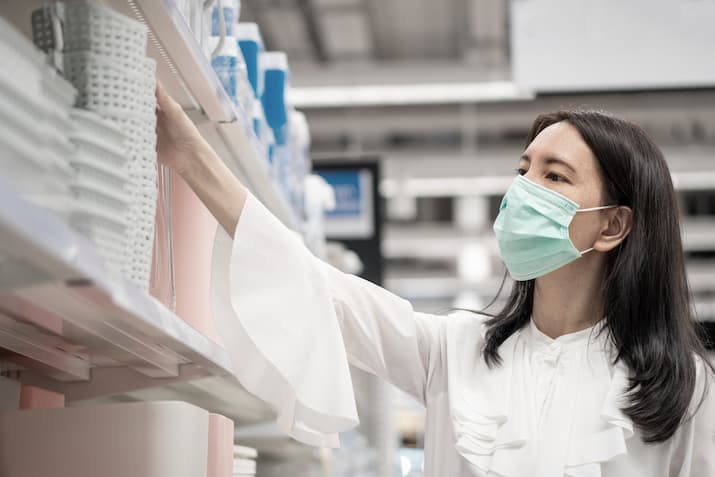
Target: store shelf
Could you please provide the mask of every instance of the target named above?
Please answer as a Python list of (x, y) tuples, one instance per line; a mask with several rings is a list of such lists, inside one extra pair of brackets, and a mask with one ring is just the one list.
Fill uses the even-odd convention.
[[(294, 230), (300, 230), (300, 222), (282, 194), (269, 177), (266, 161), (266, 155), (261, 149), (252, 127), (252, 118), (240, 107), (236, 107), (224, 91), (218, 78), (178, 8), (174, 0), (92, 0), (110, 7), (147, 25), (151, 34), (147, 54), (157, 61), (157, 76), (172, 97), (178, 101), (194, 121), (204, 136), (231, 170), (281, 221)], [(31, 37), (29, 17), (32, 11), (46, 3), (46, 0), (28, 0), (21, 2), (0, 2), (0, 14), (27, 36)]]
[(691, 216), (685, 218), (682, 223), (683, 247), (687, 252), (715, 252), (715, 219), (704, 217)]
[(148, 54), (157, 61), (157, 76), (168, 91), (188, 112), (205, 137), (228, 166), (277, 217), (292, 229), (298, 230), (300, 223), (285, 199), (269, 177), (265, 154), (261, 149), (252, 127), (252, 117), (239, 106), (235, 106), (223, 89), (218, 78), (174, 0), (109, 0), (109, 4), (112, 8), (143, 22), (149, 27), (151, 39)]
[(256, 449), (262, 458), (267, 458), (284, 460), (301, 458), (302, 459), (310, 458), (319, 459), (320, 455), (320, 451), (318, 448), (301, 443), (291, 438), (287, 434), (280, 430), (277, 424), (272, 422), (237, 428), (234, 433), (234, 439), (236, 443)]
[(148, 294), (106, 268), (92, 245), (77, 234), (52, 213), (23, 201), (4, 182), (0, 188), (0, 361), (17, 363), (20, 380), (65, 393), (69, 402), (168, 398), (184, 400), (227, 415), (241, 422), (254, 422), (269, 418), (271, 413), (267, 406), (244, 390), (233, 375), (230, 359), (226, 350), (197, 331)]

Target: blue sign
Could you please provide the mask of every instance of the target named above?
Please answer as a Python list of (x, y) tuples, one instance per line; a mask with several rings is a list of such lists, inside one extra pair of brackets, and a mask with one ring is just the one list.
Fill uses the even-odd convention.
[(327, 238), (368, 238), (373, 236), (374, 230), (373, 178), (370, 170), (357, 168), (353, 170), (323, 170), (318, 172), (333, 188), (335, 193), (336, 205), (334, 210), (326, 212), (325, 219), (325, 227)]

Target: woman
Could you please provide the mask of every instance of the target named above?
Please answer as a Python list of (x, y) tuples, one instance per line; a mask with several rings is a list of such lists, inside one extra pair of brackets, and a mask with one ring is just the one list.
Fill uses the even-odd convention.
[(337, 433), (355, 426), (357, 419), (347, 363), (358, 366), (400, 387), (426, 405), (425, 474), (432, 476), (715, 476), (715, 391), (708, 390), (713, 370), (698, 339), (690, 311), (675, 196), (663, 154), (637, 126), (598, 112), (562, 112), (538, 116), (518, 166), (518, 176), (505, 195), (494, 228), (504, 263), (516, 282), (505, 309), (488, 320), (464, 311), (447, 317), (416, 313), (409, 303), (372, 284), (340, 272), (311, 256), (297, 237), (281, 225), (224, 166), (176, 103), (158, 88), (159, 158), (183, 177), (220, 222), (214, 254), (214, 313), (242, 384), (276, 408), (281, 426), (301, 441), (335, 446)]

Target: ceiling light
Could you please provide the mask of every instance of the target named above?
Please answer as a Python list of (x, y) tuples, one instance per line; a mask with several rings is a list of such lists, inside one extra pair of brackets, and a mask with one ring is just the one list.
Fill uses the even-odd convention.
[(503, 81), (494, 81), (490, 82), (380, 85), (344, 86), (294, 87), (289, 92), (289, 101), (296, 108), (328, 108), (333, 107), (422, 105), (427, 104), (452, 104), (530, 100), (535, 97), (532, 93), (521, 88), (513, 82)]

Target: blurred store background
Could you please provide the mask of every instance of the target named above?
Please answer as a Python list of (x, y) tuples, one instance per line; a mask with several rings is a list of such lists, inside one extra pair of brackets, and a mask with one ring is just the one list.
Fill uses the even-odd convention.
[[(505, 276), (491, 228), (502, 196), (512, 180), (531, 123), (540, 112), (577, 107), (601, 109), (640, 124), (665, 152), (680, 203), (687, 270), (698, 319), (715, 335), (715, 0), (264, 0), (95, 0), (88, 3), (109, 8), (74, 18), (56, 4), (30, 16), (47, 1), (0, 1), (0, 51), (13, 61), (0, 77), (3, 98), (17, 98), (0, 104), (4, 120), (25, 131), (22, 145), (0, 130), (0, 146), (32, 157), (34, 116), (16, 111), (55, 111), (78, 132), (102, 130), (117, 158), (136, 162), (131, 178), (114, 169), (114, 180), (146, 180), (159, 194), (144, 200), (146, 225), (132, 246), (143, 251), (134, 262), (73, 222), (76, 231), (93, 241), (102, 256), (142, 289), (119, 314), (104, 301), (91, 304), (121, 332), (114, 335), (84, 316), (86, 301), (67, 301), (58, 322), (75, 333), (70, 336), (32, 320), (26, 301), (47, 311), (69, 292), (34, 294), (16, 282), (0, 299), (0, 379), (39, 384), (77, 401), (93, 404), (178, 398), (235, 420), (236, 456), (244, 476), (422, 477), (425, 409), (399, 391), (354, 368), (353, 375), (362, 425), (341, 437), (341, 450), (314, 449), (290, 440), (271, 423), (270, 412), (225, 373), (231, 368), (209, 311), (209, 288), (194, 285), (209, 281), (213, 220), (184, 186), (154, 168), (153, 133), (143, 139), (153, 147), (131, 149), (122, 157), (122, 134), (138, 138), (124, 123), (133, 114), (144, 132), (153, 131), (152, 96), (154, 72), (187, 111), (227, 164), (285, 224), (300, 233), (313, 251), (345, 271), (364, 276), (412, 302), (418, 311), (441, 313), (454, 307), (481, 309), (493, 301), (497, 309), (510, 290), (507, 279), (500, 297), (496, 297)], [(146, 97), (138, 103), (102, 105), (91, 100), (97, 92), (83, 75), (117, 52), (95, 36), (77, 52), (56, 36), (60, 24), (67, 36), (78, 17), (101, 19), (102, 25), (132, 33), (140, 19), (150, 27), (149, 47), (142, 29), (133, 55), (112, 80), (140, 85)], [(16, 254), (30, 261), (55, 253), (39, 228), (26, 248), (11, 240), (43, 221), (13, 205), (0, 209), (0, 271), (16, 279)], [(77, 217), (40, 194), (22, 194), (23, 199)], [(71, 164), (74, 152), (87, 138), (78, 133), (65, 143)], [(38, 89), (30, 94), (21, 77), (32, 74)], [(121, 190), (116, 207), (138, 205)], [(93, 282), (73, 268), (73, 285)], [(15, 197), (0, 184), (5, 204), (15, 204)], [(149, 314), (149, 292), (162, 304)], [(37, 171), (23, 177), (31, 187), (41, 175)], [(157, 384), (157, 377), (176, 379), (171, 385)], [(127, 48), (112, 61), (127, 61)], [(110, 238), (126, 235), (125, 223)], [(126, 365), (128, 374), (116, 374), (118, 365)], [(69, 70), (83, 61), (75, 77)]]

